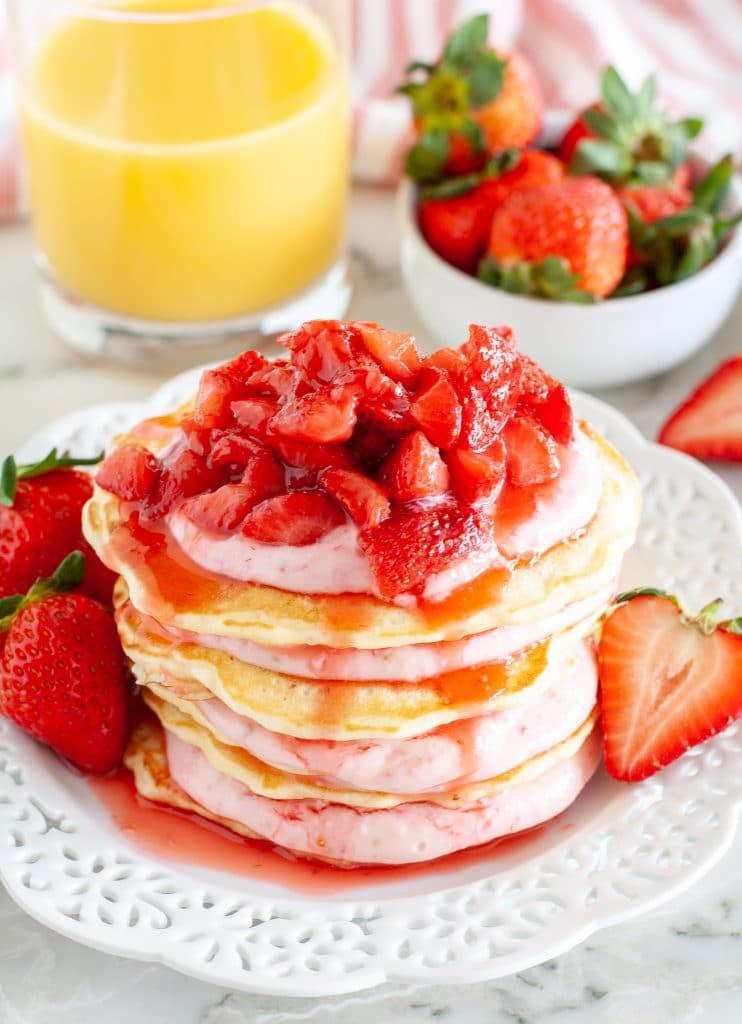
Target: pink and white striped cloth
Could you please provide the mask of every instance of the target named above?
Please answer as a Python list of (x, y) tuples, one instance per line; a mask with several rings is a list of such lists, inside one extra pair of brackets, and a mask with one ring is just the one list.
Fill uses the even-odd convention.
[[(678, 112), (702, 115), (708, 124), (704, 140), (710, 152), (733, 151), (738, 158), (742, 149), (742, 0), (477, 0), (350, 0), (354, 9), (353, 109), (354, 175), (359, 180), (390, 183), (398, 178), (410, 130), (408, 104), (392, 92), (410, 58), (433, 59), (440, 51), (443, 40), (454, 25), (480, 11), (490, 10), (493, 43), (505, 49), (517, 47), (533, 62), (543, 87), (546, 104), (551, 108), (579, 109), (595, 99), (598, 73), (606, 63), (613, 63), (633, 88), (648, 74), (656, 71), (665, 103)], [(22, 215), (25, 207), (11, 70), (0, 10), (0, 220)]]

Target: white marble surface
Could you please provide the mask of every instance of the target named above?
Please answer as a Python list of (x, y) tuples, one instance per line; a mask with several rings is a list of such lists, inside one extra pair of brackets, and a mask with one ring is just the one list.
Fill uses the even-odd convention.
[[(421, 1024), (442, 1019), (457, 1024), (642, 1024), (737, 1024), (742, 1018), (742, 833), (730, 852), (702, 883), (667, 907), (634, 922), (602, 931), (578, 948), (555, 960), (502, 981), (457, 988), (390, 986), (352, 998), (326, 1002), (279, 1000), (231, 993), (179, 976), (161, 967), (125, 961), (79, 947), (32, 922), (0, 893), (0, 1024), (193, 1024), (278, 1024), (305, 1020), (325, 1024)], [(0, 229), (0, 452), (9, 451), (46, 422), (80, 406), (97, 402), (143, 399), (163, 378), (82, 362), (55, 341), (41, 319), (35, 300), (29, 233), (22, 227)], [(351, 315), (407, 330), (419, 328), (400, 285), (396, 264), (396, 240), (391, 198), (387, 192), (364, 190), (354, 196), (351, 231), (357, 282)], [(664, 416), (703, 374), (727, 354), (742, 350), (742, 305), (740, 301), (732, 318), (704, 351), (669, 375), (602, 394), (651, 437)], [(742, 499), (742, 467), (720, 471)], [(419, 340), (425, 346), (425, 331), (417, 329)]]

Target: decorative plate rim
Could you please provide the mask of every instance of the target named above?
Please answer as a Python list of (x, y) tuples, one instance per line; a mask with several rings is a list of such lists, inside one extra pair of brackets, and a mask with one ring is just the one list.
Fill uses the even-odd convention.
[[(59, 761), (8, 722), (0, 722), (0, 821), (5, 827), (0, 849), (0, 877), (14, 900), (39, 922), (76, 941), (110, 953), (159, 962), (185, 974), (228, 987), (271, 995), (326, 996), (353, 992), (389, 981), (459, 982), (502, 978), (565, 952), (597, 930), (653, 909), (695, 882), (717, 862), (733, 841), (742, 804), (742, 728), (739, 723), (643, 784), (626, 788), (603, 777), (593, 782), (575, 807), (559, 820), (574, 829), (544, 843), (522, 860), (507, 857), (494, 873), (463, 877), (409, 896), (382, 889), (325, 901), (269, 891), (252, 880), (156, 861), (127, 843), (95, 802), (79, 798), (85, 784), (59, 769)], [(574, 391), (575, 408), (620, 448), (638, 471), (645, 490), (645, 508), (635, 558), (694, 605), (717, 592), (721, 576), (734, 600), (742, 606), (742, 511), (730, 490), (716, 475), (691, 458), (649, 442), (621, 413), (595, 398)], [(191, 392), (200, 370), (192, 370), (169, 381), (146, 402), (99, 405), (72, 413), (36, 434), (18, 455), (30, 459), (57, 443), (90, 453), (136, 419), (172, 408)]]

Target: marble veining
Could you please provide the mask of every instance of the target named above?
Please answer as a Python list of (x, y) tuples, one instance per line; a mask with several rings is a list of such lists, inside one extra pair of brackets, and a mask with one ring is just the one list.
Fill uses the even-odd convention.
[[(0, 894), (0, 1024), (130, 1024), (286, 1024), (303, 1021), (330, 1024), (421, 1024), (439, 1021), (461, 1024), (660, 1024), (737, 1024), (742, 1017), (742, 833), (729, 853), (704, 880), (673, 903), (638, 920), (597, 933), (584, 944), (551, 962), (499, 981), (451, 988), (389, 985), (358, 996), (324, 1001), (278, 999), (225, 992), (155, 965), (122, 960), (76, 945), (28, 919), (4, 894)], [(161, 375), (122, 370), (79, 360), (53, 338), (40, 316), (34, 295), (30, 234), (23, 226), (0, 229), (0, 308), (3, 329), (0, 344), (1, 451), (11, 450), (46, 422), (80, 406), (102, 401), (144, 399), (163, 379)], [(415, 331), (424, 349), (432, 345), (410, 309), (396, 270), (396, 235), (391, 194), (379, 189), (356, 190), (351, 212), (350, 243), (357, 283), (350, 315), (363, 319), (377, 319), (391, 327)], [(700, 377), (727, 355), (741, 349), (742, 303), (729, 321), (704, 351), (669, 374), (634, 385), (597, 393), (629, 416), (647, 436), (652, 436), (665, 415)], [(727, 466), (718, 471), (742, 498), (742, 468)]]

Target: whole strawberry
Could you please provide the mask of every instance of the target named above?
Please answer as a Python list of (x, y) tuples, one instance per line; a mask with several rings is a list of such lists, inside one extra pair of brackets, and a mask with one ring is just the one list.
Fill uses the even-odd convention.
[(61, 457), (54, 448), (44, 459), (37, 463), (18, 466), (12, 456), (5, 459), (0, 470), (0, 598), (19, 593), (25, 593), (38, 578), (50, 576), (63, 559), (72, 551), (79, 550), (85, 554), (87, 569), (81, 589), (95, 599), (110, 606), (115, 575), (103, 565), (82, 536), (81, 509), (92, 494), (92, 484), (87, 474), (75, 471), (72, 466), (96, 464), (100, 457), (85, 459)]
[(648, 78), (636, 93), (632, 93), (614, 68), (608, 67), (603, 73), (601, 81), (601, 102), (593, 104), (581, 113), (567, 131), (558, 149), (559, 156), (575, 174), (592, 174), (612, 183), (687, 184), (684, 171), (688, 144), (702, 129), (702, 121), (694, 117), (672, 122), (655, 102), (656, 84), (653, 78)]
[(555, 299), (584, 302), (609, 295), (619, 283), (626, 267), (628, 234), (626, 211), (612, 189), (596, 177), (572, 178), (510, 195), (496, 211), (493, 219), (487, 257), (480, 265), (479, 276), (489, 283), (506, 290)]
[(84, 573), (84, 555), (73, 551), (59, 567), (53, 577), (37, 581), (26, 596), (18, 595), (0, 600), (0, 639), (3, 643), (0, 664), (0, 712), (82, 770), (104, 774), (120, 765), (127, 737), (127, 699), (124, 658), (113, 618), (101, 605), (80, 592), (67, 592), (79, 585)]
[(528, 62), (518, 54), (498, 54), (488, 45), (489, 15), (480, 14), (463, 23), (449, 36), (439, 60), (434, 65), (414, 61), (407, 69), (407, 78), (398, 90), (410, 98), (417, 138), (407, 156), (406, 173), (420, 183), (436, 182), (447, 176), (464, 174), (482, 168), (488, 153), (496, 153), (514, 147), (521, 148), (531, 143), (540, 130), (542, 100), (537, 80)]

